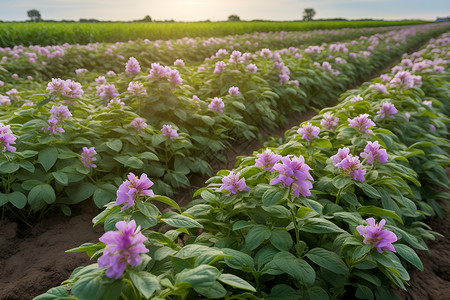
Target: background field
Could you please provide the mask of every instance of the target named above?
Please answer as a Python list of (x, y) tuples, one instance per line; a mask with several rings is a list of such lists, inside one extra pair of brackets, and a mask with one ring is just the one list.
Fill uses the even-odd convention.
[(331, 29), (372, 27), (423, 24), (429, 22), (418, 20), (409, 20), (407, 21), (324, 21), (302, 22), (269, 22), (265, 21), (249, 22), (201, 22), (153, 23), (48, 23), (44, 22), (36, 23), (0, 23), (0, 47), (11, 47), (17, 45), (53, 45), (66, 43), (75, 44), (84, 44), (96, 42), (114, 42), (140, 39), (159, 40), (173, 39), (187, 37), (198, 37), (221, 36), (257, 32), (282, 31), (303, 31), (318, 29)]

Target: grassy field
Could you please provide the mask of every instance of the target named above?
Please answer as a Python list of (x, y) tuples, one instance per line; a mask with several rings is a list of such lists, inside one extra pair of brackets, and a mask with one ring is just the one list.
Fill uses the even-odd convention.
[(134, 40), (139, 39), (162, 40), (186, 37), (198, 37), (221, 36), (254, 32), (283, 31), (292, 31), (322, 29), (357, 28), (402, 25), (422, 24), (426, 21), (341, 21), (283, 22), (267, 22), (199, 22), (191, 23), (187, 22), (169, 23), (48, 23), (44, 22), (38, 23), (0, 23), (0, 47), (11, 47), (15, 45), (51, 45), (67, 43), (74, 44), (78, 43), (83, 44), (95, 42), (112, 42)]

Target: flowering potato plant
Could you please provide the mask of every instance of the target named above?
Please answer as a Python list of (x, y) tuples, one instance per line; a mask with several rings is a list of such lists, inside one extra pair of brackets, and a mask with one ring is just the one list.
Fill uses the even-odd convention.
[[(202, 298), (251, 299), (270, 299), (284, 297), (292, 299), (336, 299), (354, 297), (365, 299), (395, 299), (391, 288), (393, 284), (405, 290), (409, 275), (406, 268), (407, 262), (422, 270), (423, 265), (413, 249), (428, 250), (425, 241), (437, 235), (422, 221), (428, 216), (442, 213), (435, 200), (440, 194), (431, 195), (429, 188), (423, 188), (424, 183), (434, 181), (438, 185), (448, 185), (447, 176), (441, 174), (442, 167), (448, 164), (448, 142), (443, 136), (447, 134), (445, 109), (448, 99), (439, 88), (447, 84), (444, 77), (436, 74), (422, 74), (421, 80), (399, 86), (397, 80), (384, 85), (383, 93), (371, 86), (389, 75), (374, 80), (344, 94), (339, 105), (323, 110), (310, 121), (288, 130), (282, 142), (270, 141), (270, 146), (247, 157), (240, 157), (234, 169), (220, 171), (207, 181), (208, 185), (194, 193), (194, 199), (185, 210), (167, 197), (156, 195), (150, 190), (154, 185), (145, 173), (137, 177), (130, 173), (127, 180), (120, 185), (115, 203), (109, 203), (104, 211), (93, 220), (94, 225), (104, 223), (106, 233), (97, 244), (89, 243), (68, 251), (86, 253), (92, 258), (98, 258), (98, 264), (77, 268), (69, 279), (35, 299), (71, 298), (107, 299), (197, 299)], [(162, 213), (154, 204), (156, 200), (172, 206), (172, 210)], [(441, 48), (449, 44), (450, 40), (445, 36), (435, 41)], [(153, 231), (153, 227), (163, 223), (172, 226), (167, 230)], [(423, 91), (418, 85), (426, 85), (430, 81), (437, 86)], [(433, 51), (437, 67), (441, 63), (438, 51)], [(387, 101), (396, 107), (379, 111)], [(429, 55), (428, 51), (421, 51), (415, 59), (420, 64), (420, 54)], [(430, 121), (435, 126), (435, 130), (429, 128)]]

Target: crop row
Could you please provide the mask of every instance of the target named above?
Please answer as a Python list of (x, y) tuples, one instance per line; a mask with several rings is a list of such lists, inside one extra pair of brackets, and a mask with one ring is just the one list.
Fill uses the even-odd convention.
[(308, 31), (322, 29), (329, 29), (375, 27), (409, 25), (428, 23), (425, 21), (362, 21), (322, 22), (226, 22), (168, 23), (141, 23), (137, 24), (115, 23), (88, 24), (34, 23), (0, 23), (0, 47), (12, 47), (16, 45), (54, 45), (68, 43), (74, 44), (78, 43), (83, 44), (98, 42), (119, 42), (131, 39), (160, 39), (164, 40), (181, 38), (187, 36), (198, 37), (222, 36), (258, 32), (281, 31)]
[[(173, 190), (190, 185), (189, 176), (194, 173), (208, 174), (210, 170), (209, 162), (213, 159), (224, 159), (220, 152), (234, 142), (241, 142), (254, 138), (260, 125), (272, 128), (285, 121), (287, 115), (294, 111), (302, 111), (310, 105), (323, 106), (357, 80), (363, 78), (408, 47), (427, 36), (430, 32), (416, 35), (416, 28), (380, 34), (343, 44), (312, 46), (302, 51), (294, 48), (273, 52), (267, 49), (255, 55), (234, 52), (229, 56), (223, 53), (197, 67), (178, 66), (171, 68), (153, 64), (149, 76), (140, 71), (138, 62), (131, 60), (126, 67), (127, 72), (117, 75), (101, 76), (88, 72), (80, 74), (76, 79), (87, 83), (85, 92), (79, 83), (69, 80), (53, 79), (45, 91), (43, 86), (25, 86), (26, 91), (9, 90), (1, 99), (3, 104), (0, 117), (4, 150), (0, 159), (0, 169), (2, 184), (0, 200), (3, 210), (22, 217), (39, 211), (43, 213), (55, 206), (70, 215), (70, 206), (92, 197), (99, 208), (115, 198), (115, 190), (129, 171), (148, 174), (153, 182), (155, 192), (171, 195)], [(8, 90), (12, 86), (6, 85), (1, 89)]]
[(74, 75), (76, 70), (81, 69), (93, 70), (104, 73), (108, 71), (121, 72), (124, 64), (129, 57), (134, 57), (139, 60), (142, 67), (150, 67), (151, 63), (157, 62), (168, 65), (173, 64), (176, 59), (181, 59), (188, 64), (201, 62), (215, 54), (220, 49), (225, 49), (229, 51), (238, 50), (242, 52), (253, 52), (265, 48), (276, 50), (293, 46), (304, 48), (310, 45), (326, 42), (343, 41), (358, 38), (363, 35), (379, 33), (400, 29), (402, 27), (379, 27), (370, 28), (327, 30), (316, 30), (309, 32), (280, 32), (258, 33), (222, 37), (202, 38), (184, 38), (176, 40), (160, 41), (162, 40), (151, 41), (147, 39), (125, 42), (118, 42), (114, 44), (102, 43), (94, 43), (86, 45), (77, 45), (65, 44), (58, 46), (16, 46), (12, 48), (0, 48), (3, 54), (1, 62), (0, 80), (4, 82), (12, 82), (16, 83), (27, 80), (31, 77), (42, 80), (48, 80), (59, 77), (64, 78), (70, 78)]
[[(428, 250), (425, 241), (437, 235), (423, 221), (428, 217), (441, 214), (441, 207), (434, 201), (439, 197), (448, 198), (448, 194), (436, 191), (435, 186), (448, 187), (448, 179), (443, 167), (449, 164), (448, 117), (450, 100), (448, 74), (440, 64), (447, 64), (450, 33), (432, 41), (425, 48), (406, 57), (388, 73), (343, 94), (337, 106), (323, 110), (311, 120), (286, 132), (285, 140), (268, 142), (272, 147), (260, 150), (252, 156), (241, 157), (234, 170), (223, 170), (208, 180), (208, 185), (194, 193), (195, 200), (184, 211), (170, 198), (153, 194), (151, 181), (143, 174), (136, 176), (131, 173), (118, 189), (116, 203), (111, 203), (93, 220), (94, 226), (103, 223), (106, 231), (98, 243), (87, 243), (68, 252), (85, 252), (99, 263), (75, 269), (69, 279), (35, 299), (134, 299), (200, 299), (204, 298), (247, 299), (336, 299), (346, 298), (373, 299), (396, 299), (390, 285), (405, 289), (409, 278), (407, 263), (423, 270), (423, 265), (413, 249)], [(154, 201), (161, 201), (173, 207), (176, 212), (160, 213)], [(161, 222), (177, 228), (164, 233), (150, 229)]]

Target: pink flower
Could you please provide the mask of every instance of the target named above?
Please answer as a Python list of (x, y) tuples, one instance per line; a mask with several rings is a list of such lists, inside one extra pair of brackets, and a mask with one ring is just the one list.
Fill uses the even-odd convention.
[(153, 190), (149, 190), (150, 187), (153, 186), (153, 182), (149, 180), (145, 173), (141, 174), (140, 178), (135, 176), (131, 171), (128, 176), (128, 180), (126, 180), (120, 185), (118, 190), (116, 194), (117, 194), (116, 204), (119, 205), (126, 204), (122, 207), (122, 211), (134, 205), (134, 203), (138, 198), (140, 196), (144, 195), (152, 197), (154, 196)]
[(125, 71), (127, 74), (132, 76), (137, 74), (139, 73), (141, 69), (139, 63), (136, 58), (132, 57), (130, 57), (125, 67)]
[(390, 82), (390, 85), (393, 87), (398, 87), (406, 89), (412, 88), (414, 85), (414, 81), (411, 74), (407, 71), (399, 71)]
[(386, 163), (388, 160), (388, 156), (385, 149), (380, 149), (379, 150), (380, 146), (377, 140), (376, 142), (368, 142), (364, 150), (360, 155), (363, 158), (367, 158), (368, 160), (367, 159), (368, 164), (372, 165), (377, 161), (381, 163)]
[(392, 103), (385, 101), (387, 102), (383, 102), (381, 107), (379, 111), (377, 113), (380, 117), (382, 119), (386, 117), (394, 118), (394, 116), (392, 116), (398, 112), (398, 111)]
[(377, 83), (369, 86), (370, 88), (374, 88), (378, 90), (381, 93), (387, 93), (386, 85), (385, 87), (383, 84)]
[(338, 153), (335, 155), (331, 157), (331, 159), (333, 163), (333, 165), (337, 167), (338, 164), (349, 155), (350, 149), (346, 147), (343, 148), (339, 149), (338, 148)]
[(2, 152), (8, 151), (15, 152), (16, 148), (12, 146), (11, 145), (11, 144), (15, 144), (16, 137), (13, 135), (9, 125), (5, 125), (1, 123), (0, 124), (0, 147), (3, 147)]
[(175, 59), (174, 65), (177, 66), (185, 66), (185, 64), (183, 60), (181, 59), (177, 59), (176, 61)]
[(95, 152), (95, 147), (87, 148), (88, 147), (83, 147), (82, 149), (83, 153), (81, 155), (80, 159), (83, 164), (86, 168), (94, 168), (98, 167), (94, 164), (92, 162), (96, 161), (98, 159), (96, 157), (92, 157), (92, 156), (97, 154), (96, 150)]
[(366, 133), (371, 134), (374, 132), (372, 130), (368, 129), (369, 127), (376, 126), (376, 124), (370, 119), (368, 114), (361, 114), (353, 119), (348, 118), (349, 126), (354, 128), (358, 131), (362, 133)]
[(350, 102), (354, 103), (365, 100), (359, 95), (356, 96), (352, 97), (350, 100)]
[(166, 68), (158, 63), (152, 63), (151, 66), (150, 75), (149, 73), (148, 78), (161, 78), (165, 77), (166, 73)]
[(410, 113), (406, 112), (404, 113), (407, 120), (409, 122), (410, 117), (411, 117)]
[(397, 252), (391, 243), (398, 241), (396, 235), (392, 232), (385, 229), (383, 231), (382, 229), (386, 222), (383, 218), (377, 225), (374, 218), (369, 218), (366, 220), (369, 225), (364, 226), (362, 225), (357, 226), (356, 229), (360, 235), (364, 237), (364, 244), (372, 244), (372, 246), (376, 248), (379, 253), (382, 253), (384, 249), (384, 251), (389, 250), (393, 252)]
[(310, 142), (314, 139), (318, 137), (318, 135), (320, 132), (320, 128), (316, 126), (314, 126), (310, 123), (308, 121), (308, 123), (303, 125), (302, 127), (297, 130), (297, 133), (302, 135), (302, 139), (304, 139)]
[(363, 183), (365, 179), (364, 176), (366, 173), (366, 168), (365, 170), (359, 160), (359, 156), (353, 156), (349, 154), (334, 166), (338, 167), (345, 174), (351, 176), (354, 180), (358, 180)]
[(109, 109), (116, 109), (123, 110), (123, 108), (125, 105), (126, 104), (119, 99), (121, 98), (115, 98), (111, 100), (110, 100), (106, 108)]
[(224, 104), (222, 99), (217, 97), (214, 97), (211, 101), (211, 102), (208, 106), (209, 109), (223, 113)]
[(142, 118), (136, 117), (131, 123), (132, 126), (136, 128), (136, 129), (142, 133), (144, 133), (144, 131), (143, 131), (147, 126), (147, 125)]
[(172, 125), (163, 125), (162, 130), (161, 128), (162, 135), (168, 137), (171, 141), (174, 138), (178, 137), (178, 135), (177, 130), (172, 128)]
[(256, 73), (258, 69), (256, 65), (254, 64), (251, 64), (247, 65), (247, 70), (252, 73)]
[(230, 95), (235, 96), (236, 96), (240, 95), (239, 88), (237, 87), (231, 86), (233, 87), (230, 87), (228, 91)]
[(69, 80), (66, 80), (67, 87), (68, 89), (64, 91), (63, 91), (62, 95), (65, 96), (72, 98), (76, 98), (81, 97), (84, 93), (84, 92), (80, 83), (72, 81), (73, 80), (67, 79)]
[(9, 105), (11, 104), (11, 100), (10, 97), (6, 96), (0, 95), (0, 105), (2, 106)]
[(146, 96), (147, 94), (146, 90), (141, 82), (130, 82), (128, 86), (127, 91), (131, 93), (136, 96)]
[(103, 254), (98, 260), (98, 266), (101, 268), (108, 267), (105, 275), (111, 278), (119, 279), (123, 273), (127, 265), (135, 266), (139, 265), (142, 261), (140, 254), (149, 252), (143, 243), (148, 239), (140, 232), (140, 225), (136, 229), (136, 224), (134, 220), (132, 220), (127, 223), (126, 221), (118, 221), (115, 226), (119, 231), (108, 231), (99, 238), (100, 241), (106, 244)]
[(380, 77), (382, 82), (386, 82), (391, 80), (391, 76), (390, 78), (389, 74), (384, 74), (380, 75)]
[(436, 131), (436, 127), (432, 124), (429, 124), (429, 126), (430, 130), (435, 131)]
[(255, 160), (255, 166), (262, 168), (264, 170), (273, 171), (273, 166), (281, 160), (282, 156), (274, 153), (269, 149), (266, 149), (263, 153), (259, 154), (257, 154), (258, 159)]
[(226, 190), (230, 192), (229, 197), (231, 194), (235, 194), (240, 191), (248, 191), (251, 189), (246, 185), (245, 181), (245, 177), (240, 179), (239, 180), (240, 172), (234, 173), (234, 171), (231, 171), (228, 175), (223, 178), (222, 179), (223, 184), (220, 188), (219, 191), (224, 190)]
[(50, 118), (48, 121), (48, 123), (51, 125), (46, 128), (44, 127), (40, 129), (50, 135), (56, 134), (58, 132), (63, 133), (65, 132), (63, 128), (61, 127), (56, 127), (56, 125), (58, 122), (58, 120), (54, 118)]
[(336, 129), (339, 121), (339, 119), (338, 117), (334, 117), (334, 115), (330, 113), (325, 113), (323, 116), (323, 118), (320, 123), (323, 129), (333, 131)]
[(432, 107), (432, 101), (423, 101), (422, 103), (427, 106), (430, 107)]
[(62, 122), (72, 117), (72, 115), (69, 110), (67, 106), (61, 105), (58, 107), (57, 107), (53, 105), (50, 111), (51, 115), (50, 118), (55, 118), (58, 122)]
[(76, 74), (80, 74), (84, 72), (87, 72), (89, 70), (82, 68), (78, 69), (76, 69), (75, 72)]
[(48, 90), (50, 94), (57, 95), (62, 95), (70, 91), (70, 90), (66, 81), (59, 78), (55, 79), (56, 78), (52, 78), (52, 81), (48, 83), (47, 89), (45, 90)]
[(105, 84), (106, 82), (106, 78), (103, 76), (99, 76), (99, 77), (95, 79), (96, 83), (101, 84)]
[(116, 86), (112, 84), (110, 85), (101, 85), (96, 87), (97, 90), (96, 95), (100, 97), (100, 99), (105, 100), (110, 100), (118, 96), (119, 96), (119, 94), (115, 87)]
[(180, 75), (178, 70), (172, 69), (170, 67), (166, 67), (166, 73), (165, 75), (172, 86), (173, 87), (177, 85), (181, 85), (182, 83), (182, 79)]
[(301, 194), (306, 197), (311, 195), (310, 190), (313, 187), (311, 181), (314, 181), (313, 177), (309, 174), (310, 167), (305, 163), (303, 156), (296, 157), (296, 156), (291, 155), (281, 158), (282, 163), (278, 163), (274, 165), (273, 169), (279, 172), (279, 176), (275, 178), (270, 181), (270, 185), (274, 185), (281, 182), (285, 187), (291, 187), (297, 197)]
[(220, 61), (215, 63), (215, 68), (213, 72), (214, 74), (218, 74), (223, 72), (225, 69), (226, 64), (225, 63), (224, 61)]

